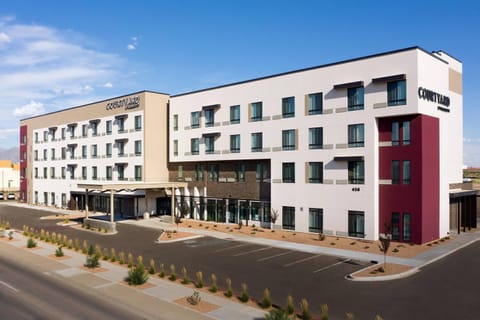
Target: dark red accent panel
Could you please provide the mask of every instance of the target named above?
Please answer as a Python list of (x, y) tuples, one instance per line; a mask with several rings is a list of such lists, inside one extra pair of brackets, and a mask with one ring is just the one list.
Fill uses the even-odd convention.
[[(28, 181), (27, 176), (27, 169), (29, 156), (28, 151), (28, 127), (25, 125), (20, 126), (20, 153), (19, 157), (20, 161), (20, 200), (23, 202), (27, 202), (28, 193), (27, 192)], [(26, 159), (23, 158), (24, 153), (26, 154)]]
[[(385, 223), (391, 223), (392, 212), (400, 212), (400, 240), (402, 240), (403, 230), (403, 213), (411, 213), (411, 242), (418, 243), (423, 243), (438, 239), (439, 234), (439, 118), (422, 115), (413, 115), (409, 116), (384, 118), (379, 119), (379, 141), (391, 141), (392, 122), (397, 121), (401, 124), (404, 121), (410, 121), (410, 145), (402, 145), (402, 129), (400, 125), (400, 146), (379, 147), (379, 179), (392, 179), (392, 160), (400, 160), (400, 185), (379, 185), (379, 214), (380, 232), (385, 232)], [(406, 160), (410, 160), (411, 179), (410, 184), (402, 184), (403, 168), (402, 163)]]

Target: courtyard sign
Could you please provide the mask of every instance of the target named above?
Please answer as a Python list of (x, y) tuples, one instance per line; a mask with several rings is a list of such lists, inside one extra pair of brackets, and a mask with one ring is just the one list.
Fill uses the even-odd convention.
[(114, 110), (119, 108), (123, 108), (126, 110), (137, 108), (140, 106), (140, 97), (138, 96), (135, 96), (131, 97), (127, 97), (120, 99), (107, 103), (106, 108), (106, 110)]
[(422, 87), (418, 87), (418, 92), (419, 98), (436, 103), (440, 104), (446, 107), (449, 107), (450, 103), (450, 98), (447, 96), (443, 95)]

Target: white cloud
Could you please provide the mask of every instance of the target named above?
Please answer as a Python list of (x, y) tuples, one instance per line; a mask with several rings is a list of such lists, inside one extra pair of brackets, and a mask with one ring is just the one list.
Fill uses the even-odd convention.
[(0, 129), (0, 140), (4, 140), (11, 136), (17, 136), (19, 132), (19, 129), (17, 128), (7, 128), (5, 129)]
[(103, 86), (103, 87), (108, 88), (112, 88), (113, 86), (114, 85), (110, 82), (106, 82)]
[(132, 36), (134, 37), (131, 37), (132, 42), (131, 43), (127, 45), (127, 49), (130, 50), (135, 50), (137, 48), (138, 44), (138, 39), (140, 39), (136, 36)]
[(137, 47), (133, 44), (128, 44), (127, 47), (128, 50), (135, 50), (136, 48)]
[(24, 117), (35, 116), (44, 113), (45, 111), (43, 103), (34, 101), (35, 100), (31, 100), (30, 103), (24, 105), (18, 108), (14, 108), (13, 115), (19, 117)]
[(0, 32), (0, 43), (7, 43), (11, 41), (10, 37), (5, 33), (4, 32)]

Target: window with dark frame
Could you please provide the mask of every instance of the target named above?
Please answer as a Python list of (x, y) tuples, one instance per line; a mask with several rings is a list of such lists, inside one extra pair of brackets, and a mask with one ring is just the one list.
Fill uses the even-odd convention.
[(323, 128), (321, 127), (317, 127), (315, 128), (309, 128), (309, 149), (322, 149), (323, 147)]
[(406, 103), (406, 80), (401, 80), (397, 81), (387, 82), (387, 96), (388, 100), (387, 104), (388, 106), (392, 106), (405, 105)]
[(311, 115), (322, 114), (323, 112), (323, 93), (313, 93), (308, 95), (308, 114)]
[(286, 98), (282, 98), (282, 118), (287, 118), (294, 117), (295, 115), (295, 98), (293, 97), (284, 97)]
[(323, 233), (323, 209), (317, 208), (309, 208), (309, 232), (319, 233)]
[(295, 163), (293, 162), (288, 162), (286, 163), (282, 163), (282, 182), (285, 183), (295, 183)]
[(363, 110), (364, 108), (364, 89), (363, 85), (358, 87), (347, 88), (348, 104), (348, 111)]
[(364, 238), (365, 236), (364, 214), (364, 212), (362, 211), (350, 211), (349, 209), (348, 214), (348, 236), (351, 237)]
[(288, 230), (295, 230), (295, 207), (286, 206), (282, 206), (282, 228)]

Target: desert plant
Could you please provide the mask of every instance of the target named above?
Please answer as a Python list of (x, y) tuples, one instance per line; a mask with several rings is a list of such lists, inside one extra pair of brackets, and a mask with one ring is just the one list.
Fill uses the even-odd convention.
[(329, 318), (329, 309), (327, 304), (322, 304), (321, 307), (321, 320), (328, 320)]
[(90, 256), (95, 254), (95, 246), (94, 248), (93, 244), (90, 244), (87, 251), (87, 255)]
[(347, 312), (346, 315), (347, 320), (354, 320), (354, 318), (355, 318), (353, 313), (349, 312)]
[(122, 265), (125, 263), (125, 254), (124, 252), (120, 252), (119, 255), (119, 264)]
[(273, 208), (271, 209), (270, 218), (273, 226), (275, 224), (279, 216), (279, 214), (278, 209), (273, 209)]
[(103, 251), (103, 260), (109, 260), (110, 256), (109, 255), (109, 250), (106, 248), (104, 248)]
[(267, 308), (271, 307), (272, 303), (270, 295), (270, 292), (268, 288), (265, 288), (263, 294), (263, 298), (260, 304), (262, 308)]
[(51, 238), (51, 242), (54, 243), (56, 243), (56, 233), (54, 232), (52, 232)]
[(320, 241), (324, 241), (325, 239), (325, 235), (323, 233), (319, 233), (318, 236), (318, 240)]
[(69, 239), (67, 243), (67, 247), (68, 249), (72, 249), (73, 247), (73, 240), (71, 239)]
[(149, 274), (155, 274), (156, 270), (155, 269), (155, 263), (154, 259), (150, 259)]
[(97, 258), (101, 258), (102, 256), (102, 249), (100, 245), (96, 245), (95, 248), (95, 255), (99, 257)]
[(187, 269), (184, 267), (182, 267), (181, 273), (182, 271), (182, 275), (183, 281), (182, 279), (182, 284), (189, 284), (190, 282), (189, 277), (188, 279)]
[(30, 237), (27, 241), (27, 248), (33, 248), (37, 246), (37, 242), (32, 238)]
[(164, 265), (162, 262), (160, 265), (160, 269), (159, 276), (162, 278), (166, 277), (165, 276), (165, 270)]
[(380, 315), (376, 315), (374, 319), (375, 320), (383, 320), (383, 319)]
[(74, 241), (74, 250), (76, 251), (80, 250), (80, 242), (78, 238), (77, 237)]
[(178, 230), (179, 225), (182, 221), (183, 215), (181, 212), (176, 212), (174, 215), (174, 221), (177, 227), (177, 232)]
[(217, 282), (217, 278), (215, 274), (211, 274), (211, 285), (209, 289), (209, 291), (214, 293), (218, 291)]
[(242, 226), (243, 228), (243, 224), (242, 220), (239, 220), (238, 225), (238, 230), (241, 230)]
[(391, 243), (392, 235), (390, 232), (390, 228), (386, 223), (385, 227), (387, 231), (385, 234), (380, 234), (380, 239), (379, 237), (380, 242), (379, 247), (380, 251), (383, 253), (384, 257), (384, 267), (386, 270), (386, 259), (388, 251), (389, 248)]
[(60, 246), (56, 249), (55, 254), (55, 256), (58, 257), (63, 257), (64, 255), (63, 251), (62, 246)]
[(111, 248), (110, 259), (111, 262), (115, 262), (117, 261), (116, 252), (114, 248)]
[(279, 309), (273, 309), (268, 313), (264, 316), (264, 319), (266, 320), (290, 320), (292, 319), (285, 310)]
[(145, 270), (143, 263), (140, 262), (135, 266), (131, 268), (130, 269), (128, 273), (128, 278), (127, 280), (130, 285), (141, 285), (145, 283), (148, 279), (149, 276)]
[(286, 307), (285, 309), (288, 315), (290, 315), (294, 314), (295, 310), (294, 305), (294, 301), (292, 296), (290, 295), (287, 296), (287, 302)]
[(300, 303), (300, 306), (302, 319), (307, 320), (311, 320), (312, 318), (311, 311), (310, 313), (308, 301), (306, 299), (302, 299)]
[(192, 296), (188, 297), (187, 300), (191, 305), (198, 305), (200, 303), (201, 299), (200, 295), (198, 291), (194, 290)]
[(56, 236), (55, 242), (57, 245), (61, 245), (62, 243), (62, 236), (59, 232)]
[(40, 240), (43, 241), (45, 240), (45, 230), (43, 229), (41, 229), (40, 234)]
[(239, 297), (239, 300), (244, 303), (248, 302), (249, 298), (248, 288), (246, 284), (244, 283), (241, 284), (242, 290), (242, 291)]
[(45, 242), (47, 242), (47, 243), (51, 241), (51, 236), (49, 232), (47, 231), (45, 234)]
[(143, 266), (143, 256), (139, 255), (140, 256), (137, 256), (136, 262), (137, 260), (137, 265), (138, 265), (142, 264)]
[(224, 294), (225, 296), (229, 297), (229, 298), (233, 296), (232, 282), (230, 278), (227, 278), (226, 281), (226, 290)]
[(68, 246), (68, 239), (67, 235), (63, 235), (63, 246)]
[(99, 257), (95, 252), (90, 255), (87, 255), (86, 259), (86, 263), (84, 265), (85, 267), (92, 268), (96, 268), (100, 266)]
[(8, 237), (10, 241), (11, 240), (13, 239), (13, 232), (11, 229), (8, 233)]
[(170, 267), (170, 273), (169, 280), (174, 281), (176, 281), (177, 278), (175, 265), (171, 264)]
[(197, 279), (196, 284), (195, 284), (197, 288), (202, 288), (204, 284), (203, 283), (203, 275), (202, 271), (197, 271), (196, 276)]
[(128, 255), (128, 268), (132, 268), (133, 266), (133, 256), (130, 252)]

